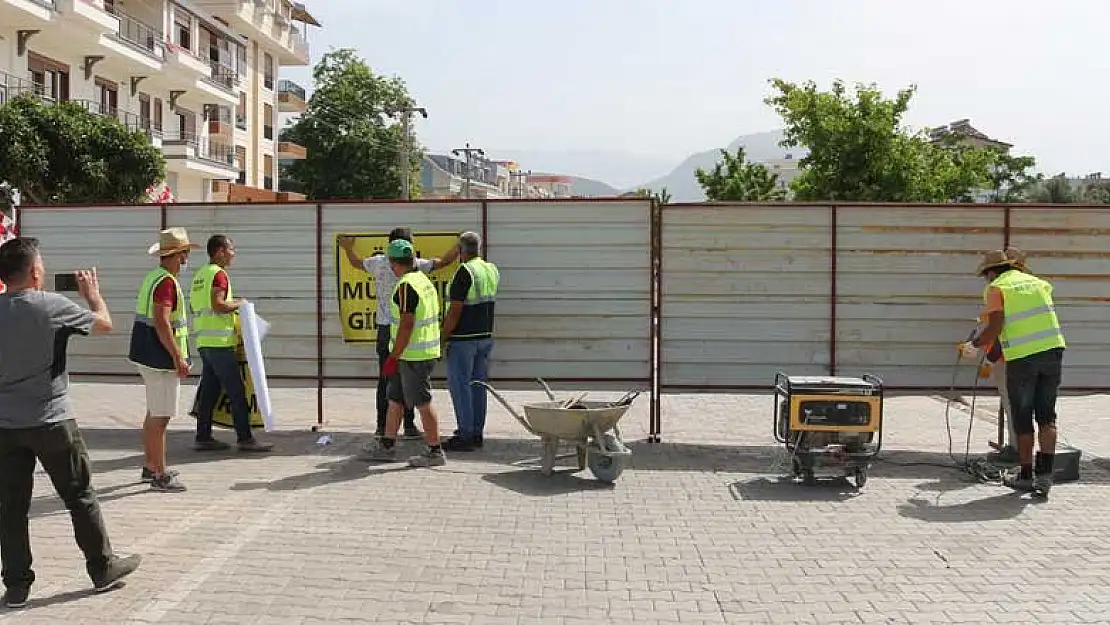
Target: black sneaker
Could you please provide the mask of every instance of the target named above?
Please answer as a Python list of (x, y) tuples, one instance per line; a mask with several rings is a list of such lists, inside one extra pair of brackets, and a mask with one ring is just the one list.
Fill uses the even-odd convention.
[[(144, 466), (141, 472), (141, 483), (149, 483), (154, 479), (154, 474), (149, 468)], [(166, 475), (171, 476), (179, 476), (179, 471), (172, 469), (167, 469), (165, 472)]]
[(7, 589), (3, 596), (2, 602), (5, 607), (15, 609), (24, 607), (28, 604), (29, 588), (23, 587), (13, 587)]
[(230, 449), (230, 445), (216, 439), (210, 439), (208, 440), (198, 440), (194, 442), (193, 449), (197, 451), (222, 451)]
[(134, 554), (123, 558), (116, 556), (112, 557), (103, 573), (92, 576), (94, 590), (99, 593), (110, 591), (123, 585), (123, 580), (138, 569), (141, 562), (141, 555)]
[(185, 486), (180, 480), (177, 474), (168, 472), (160, 476), (155, 476), (150, 483), (151, 490), (163, 492), (183, 492), (187, 490)]
[(443, 446), (444, 450), (462, 452), (471, 452), (476, 451), (478, 447), (477, 440), (456, 435), (444, 442)]

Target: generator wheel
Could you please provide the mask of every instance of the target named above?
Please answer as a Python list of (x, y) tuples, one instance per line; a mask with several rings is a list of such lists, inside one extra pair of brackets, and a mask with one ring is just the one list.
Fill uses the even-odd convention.
[(854, 482), (857, 488), (862, 489), (865, 485), (867, 481), (868, 477), (868, 470), (864, 467), (860, 467), (855, 469), (854, 474)]
[(607, 456), (599, 454), (588, 454), (588, 463), (590, 471), (598, 480), (608, 483), (613, 483), (623, 472), (625, 468), (625, 457), (621, 456)]
[(816, 478), (814, 469), (810, 468), (804, 468), (802, 474), (803, 479), (803, 483), (808, 486), (813, 486), (817, 484), (817, 480)]

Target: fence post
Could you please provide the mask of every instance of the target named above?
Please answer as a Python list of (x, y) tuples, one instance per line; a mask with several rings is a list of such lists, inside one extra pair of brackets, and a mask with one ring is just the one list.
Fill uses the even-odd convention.
[(317, 388), (317, 424), (313, 428), (313, 432), (322, 429), (324, 422), (324, 346), (323, 323), (324, 319), (323, 286), (323, 208), (321, 203), (317, 203), (315, 207), (316, 269), (316, 324)]
[(837, 265), (838, 249), (838, 206), (834, 204), (830, 206), (830, 257), (829, 261), (830, 271), (830, 288), (829, 303), (830, 307), (829, 320), (829, 340), (828, 344), (829, 354), (829, 361), (828, 365), (829, 375), (833, 376), (837, 375), (837, 324), (838, 302), (838, 269)]
[(160, 229), (164, 230), (168, 228), (168, 206), (163, 202), (160, 206), (160, 217), (161, 225)]
[(652, 197), (649, 215), (650, 262), (651, 266), (649, 274), (651, 303), (649, 317), (650, 329), (649, 333), (650, 349), (650, 390), (648, 443), (661, 443), (661, 378), (662, 358), (661, 354), (662, 328), (661, 310), (662, 304), (662, 217), (663, 205)]
[(1004, 207), (1003, 240), (1003, 249), (1010, 247), (1011, 231), (1011, 206), (1008, 205)]
[(489, 258), (488, 222), (488, 201), (483, 198), (481, 205), (480, 226), (481, 230), (480, 234), (482, 238), (484, 257), (488, 262)]

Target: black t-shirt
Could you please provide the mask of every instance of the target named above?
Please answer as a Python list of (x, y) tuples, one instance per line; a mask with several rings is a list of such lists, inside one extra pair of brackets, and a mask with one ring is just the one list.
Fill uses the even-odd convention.
[(419, 304), (419, 295), (412, 285), (407, 283), (402, 283), (395, 291), (393, 298), (393, 303), (399, 307), (401, 315), (408, 314), (415, 314), (417, 308)]
[[(494, 302), (484, 302), (479, 304), (464, 307), (461, 314), (458, 325), (452, 334), (451, 340), (473, 340), (492, 337), (494, 310)], [(473, 277), (468, 269), (464, 265), (456, 273), (449, 287), (448, 294), (449, 299), (453, 302), (465, 303), (470, 289), (473, 283)]]

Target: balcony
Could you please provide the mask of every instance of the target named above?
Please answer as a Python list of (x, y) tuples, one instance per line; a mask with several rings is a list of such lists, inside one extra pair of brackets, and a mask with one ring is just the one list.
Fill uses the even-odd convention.
[(166, 43), (166, 49), (167, 69), (177, 69), (187, 74), (193, 79), (211, 77), (211, 69), (208, 62), (201, 58), (193, 51), (174, 43)]
[(305, 89), (291, 80), (283, 79), (278, 82), (278, 95), (279, 111), (283, 113), (304, 113), (307, 109), (307, 101)]
[[(279, 51), (276, 59), (281, 65), (294, 66), (305, 66), (309, 64), (309, 50), (306, 37), (303, 33), (304, 24), (320, 25), (299, 3), (264, 0), (193, 0), (193, 4), (197, 5), (226, 20), (231, 28), (252, 39), (268, 42), (268, 47), (276, 47)], [(301, 26), (293, 25), (297, 22), (302, 22)]]
[(236, 163), (234, 147), (226, 143), (192, 133), (183, 133), (176, 129), (164, 133), (162, 147), (167, 163), (167, 170), (179, 172), (197, 172), (212, 178), (234, 180), (240, 171)]
[(165, 51), (164, 38), (161, 31), (122, 11), (114, 5), (107, 11), (118, 18), (119, 22), (116, 38), (121, 41), (161, 61), (165, 59)]
[(277, 152), (279, 159), (302, 160), (307, 157), (307, 153), (306, 148), (296, 143), (289, 141), (279, 141), (277, 148)]
[(100, 102), (88, 100), (72, 100), (71, 103), (81, 107), (92, 114), (115, 119), (131, 131), (140, 131), (146, 134), (151, 143), (156, 146), (162, 146), (162, 131), (150, 117), (144, 117), (138, 114), (118, 108), (111, 108)]
[[(91, 33), (97, 36), (102, 34), (109, 35), (118, 34), (120, 27), (118, 18), (106, 11), (102, 0), (55, 0), (57, 10), (65, 16), (65, 27), (60, 34), (72, 43), (74, 36), (86, 35)], [(80, 30), (72, 30), (69, 26), (79, 26)]]
[(58, 17), (54, 0), (0, 0), (0, 22), (6, 26), (19, 29), (40, 27), (48, 24)]
[(209, 63), (210, 69), (208, 79), (210, 82), (235, 95), (238, 104), (238, 96), (236, 89), (239, 79), (238, 71), (231, 67), (210, 59)]
[(33, 82), (2, 71), (0, 71), (0, 106), (17, 97), (24, 94), (34, 94), (45, 103), (53, 103), (53, 99), (43, 95), (41, 88)]

